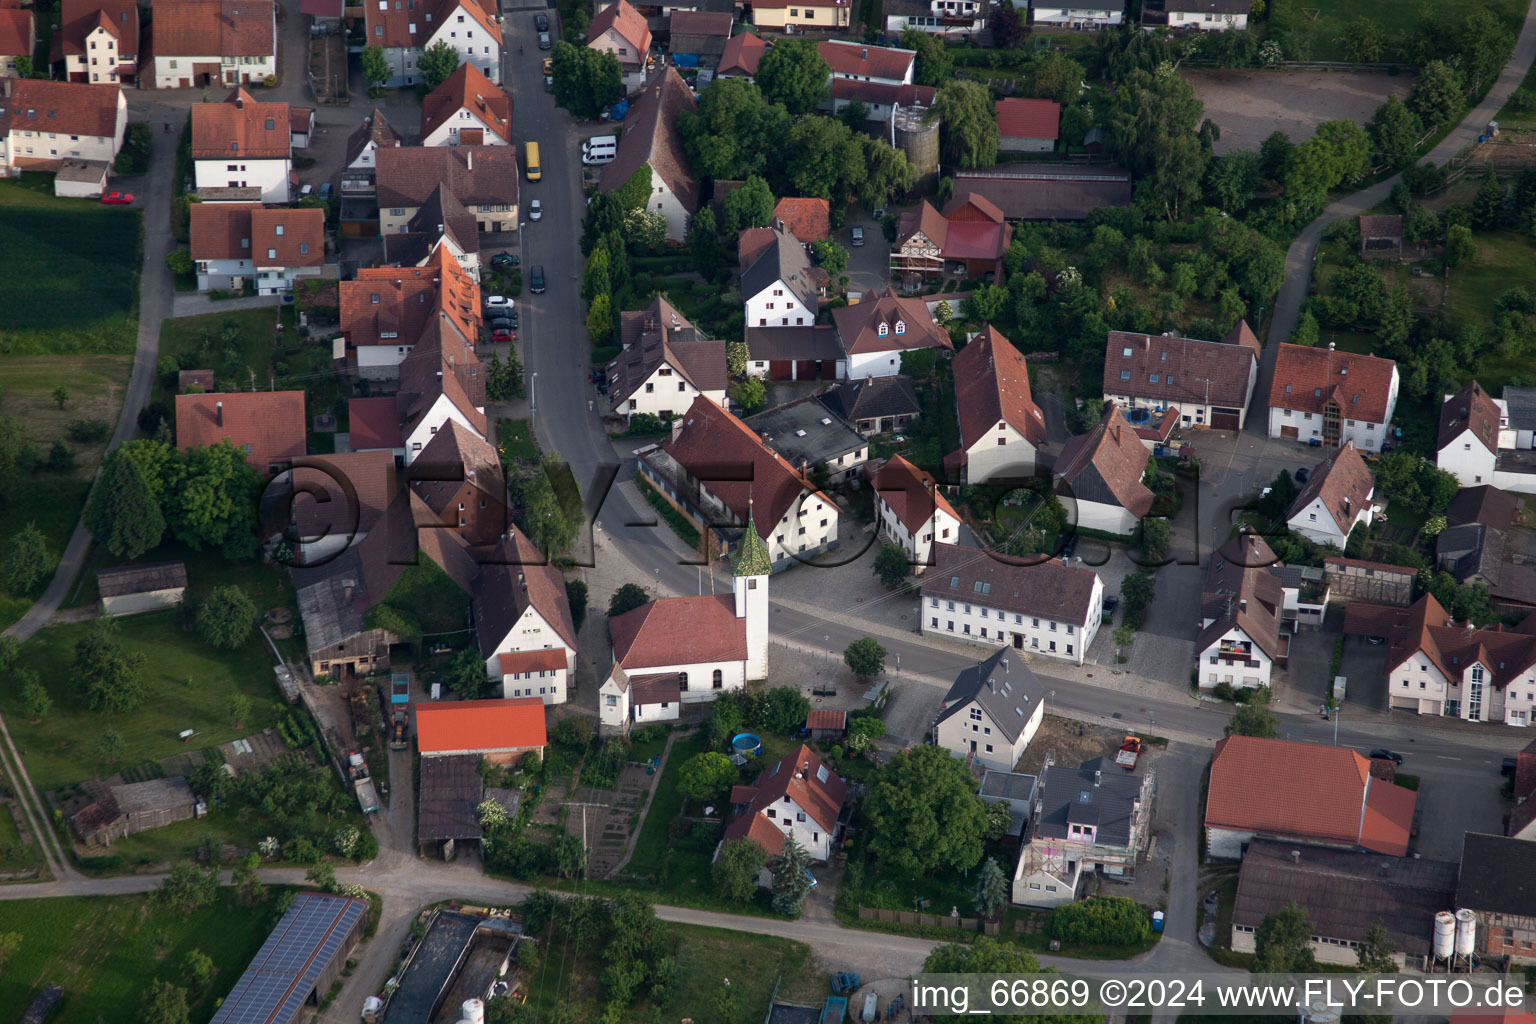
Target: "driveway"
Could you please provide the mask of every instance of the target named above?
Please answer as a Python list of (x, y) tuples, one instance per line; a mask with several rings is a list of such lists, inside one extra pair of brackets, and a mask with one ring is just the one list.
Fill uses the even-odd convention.
[[(849, 261), (847, 270), (850, 298), (859, 296), (869, 291), (882, 289), (890, 285), (889, 250), (879, 223), (860, 207), (851, 207), (843, 228), (833, 233), (832, 238), (849, 249)], [(865, 245), (855, 247), (852, 242), (851, 229), (855, 226), (863, 227), (865, 235)]]
[(1502, 777), (1496, 770), (1477, 777), (1449, 776), (1435, 772), (1436, 762), (1421, 762), (1412, 756), (1412, 751), (1401, 751), (1409, 757), (1399, 771), (1420, 776), (1420, 788), (1416, 812), (1419, 828), (1415, 851), (1426, 859), (1455, 862), (1460, 860), (1464, 834), (1469, 831), (1503, 835), (1503, 817), (1510, 809), (1502, 794)]

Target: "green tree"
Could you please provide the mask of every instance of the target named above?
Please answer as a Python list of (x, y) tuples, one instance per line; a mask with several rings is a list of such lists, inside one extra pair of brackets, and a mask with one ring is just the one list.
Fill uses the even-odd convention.
[(962, 79), (951, 79), (939, 87), (929, 118), (940, 118), (941, 149), (949, 165), (965, 169), (990, 166), (996, 162), (999, 136), (992, 97), (986, 88), (978, 83)]
[(33, 77), (34, 66), (32, 57), (28, 55), (20, 55), (14, 58), (14, 65), (17, 78), (29, 78)]
[(874, 637), (865, 636), (849, 644), (844, 652), (843, 659), (847, 667), (860, 679), (868, 679), (882, 673), (887, 651)]
[(1293, 901), (1280, 911), (1265, 917), (1255, 934), (1255, 953), (1252, 968), (1253, 973), (1311, 973), (1318, 969), (1311, 945), (1312, 923), (1306, 910)]
[(1029, 68), (1029, 90), (1033, 96), (1052, 100), (1066, 107), (1081, 95), (1086, 72), (1082, 65), (1059, 50), (1052, 48), (1033, 60)]
[(1261, 702), (1251, 702), (1239, 706), (1224, 728), (1224, 734), (1265, 738), (1277, 738), (1279, 734), (1280, 719), (1270, 707), (1268, 701)]
[(205, 992), (210, 989), (213, 977), (214, 967), (212, 959), (200, 950), (194, 949), (189, 951), (182, 961), (182, 973), (190, 988), (196, 992)]
[(109, 765), (117, 763), (121, 759), (124, 748), (124, 740), (118, 732), (109, 729), (98, 734), (95, 750), (97, 758), (101, 762)]
[(812, 255), (816, 263), (835, 281), (847, 268), (849, 257), (848, 250), (835, 240), (829, 238), (813, 241), (810, 246)]
[(362, 73), (369, 88), (375, 90), (380, 89), (392, 78), (392, 72), (380, 46), (367, 46), (362, 52), (360, 60)]
[(312, 885), (324, 892), (335, 892), (337, 887), (337, 880), (333, 866), (325, 861), (313, 865), (306, 873), (305, 878)]
[(727, 692), (715, 700), (712, 705), (708, 725), (708, 733), (711, 744), (718, 747), (723, 746), (736, 734), (744, 728), (746, 721), (743, 707), (733, 694)]
[(242, 905), (253, 906), (264, 898), (264, 887), (258, 872), (261, 861), (261, 854), (252, 851), (236, 863), (233, 869), (231, 881), (237, 892), (237, 898)]
[(168, 909), (186, 914), (211, 905), (217, 897), (218, 883), (217, 871), (205, 871), (188, 859), (176, 862), (152, 897), (158, 904)]
[(1489, 230), (1498, 226), (1506, 189), (1501, 182), (1493, 165), (1489, 164), (1473, 198), (1471, 207), (1473, 224), (1480, 229)]
[(944, 41), (935, 35), (915, 29), (906, 29), (900, 35), (900, 47), (916, 51), (914, 74), (914, 83), (920, 86), (939, 87), (954, 77), (954, 67)]
[(738, 771), (725, 754), (711, 751), (696, 754), (681, 765), (676, 789), (685, 797), (699, 801), (713, 800), (725, 794), (739, 779)]
[(48, 464), (49, 470), (56, 472), (66, 472), (72, 469), (75, 463), (75, 455), (66, 442), (61, 438), (57, 438), (53, 443), (50, 449)]
[(917, 183), (917, 170), (909, 162), (904, 152), (891, 146), (888, 142), (859, 133), (854, 136), (863, 150), (864, 182), (855, 188), (860, 202), (872, 210), (884, 206), (895, 197), (909, 193)]
[(700, 94), (696, 111), (685, 111), (679, 117), (678, 128), (694, 174), (718, 180), (740, 180), (765, 173), (776, 144), (787, 129), (789, 114), (784, 108), (768, 101), (758, 87), (742, 78), (729, 77), (717, 80)]
[(31, 472), (36, 460), (36, 452), (20, 422), (13, 416), (0, 413), (0, 504), (6, 503), (7, 496), (15, 493), (13, 488), (18, 477)]
[(167, 253), (165, 263), (168, 269), (174, 274), (181, 276), (191, 275), (197, 269), (188, 248), (176, 248)]
[(767, 403), (767, 390), (762, 378), (757, 376), (750, 376), (743, 380), (732, 384), (729, 389), (729, 397), (740, 406), (746, 414), (749, 414)]
[(553, 95), (557, 105), (566, 109), (579, 119), (595, 120), (603, 110), (623, 97), (622, 71), (615, 55), (608, 51), (576, 46), (563, 40), (555, 44), (552, 56)]
[(1126, 575), (1121, 582), (1121, 593), (1124, 603), (1123, 622), (1137, 629), (1141, 626), (1146, 609), (1150, 606), (1154, 595), (1155, 579), (1150, 573), (1144, 571)]
[(994, 46), (1001, 50), (1011, 50), (1017, 46), (1025, 34), (1024, 16), (1009, 3), (994, 8), (988, 19), (988, 26), (993, 34)]
[(856, 98), (844, 102), (836, 111), (835, 116), (852, 131), (857, 132), (862, 131), (865, 123), (869, 119), (870, 109), (868, 104)]
[(459, 53), (444, 40), (439, 40), (424, 49), (418, 60), (418, 68), (429, 91), (435, 89), (448, 79), (458, 67), (461, 59)]
[(633, 211), (645, 209), (652, 193), (653, 169), (649, 163), (644, 163), (633, 172), (623, 185), (613, 191), (612, 195), (626, 219)]
[(557, 869), (561, 877), (569, 879), (584, 871), (587, 864), (587, 850), (580, 836), (572, 835), (564, 835), (557, 841), (555, 851)]
[(196, 625), (205, 640), (217, 647), (235, 649), (243, 645), (252, 633), (258, 613), (255, 605), (240, 587), (233, 585), (215, 587), (196, 607)]
[(746, 371), (750, 350), (744, 341), (733, 341), (726, 344), (726, 364), (728, 374), (733, 377), (743, 375)]
[(694, 216), (689, 235), (689, 244), (694, 270), (707, 281), (712, 280), (719, 269), (722, 259), (718, 238), (716, 222), (713, 211), (706, 206), (700, 209)]
[(767, 856), (762, 846), (751, 838), (742, 837), (724, 842), (711, 868), (711, 879), (716, 893), (729, 902), (744, 906), (751, 902), (757, 890), (759, 873), (765, 865)]
[(1470, 228), (1460, 223), (1449, 227), (1446, 233), (1445, 252), (1444, 257), (1447, 268), (1469, 265), (1476, 261), (1478, 253), (1477, 244)]
[(746, 178), (742, 185), (728, 194), (722, 205), (725, 234), (733, 236), (748, 228), (768, 226), (772, 222), (775, 198), (766, 181), (757, 175)]
[(1418, 115), (1426, 129), (1437, 128), (1449, 122), (1463, 107), (1462, 87), (1456, 71), (1442, 60), (1431, 60), (1423, 66), (1415, 76), (1406, 101), (1407, 107)]
[(787, 686), (776, 686), (766, 691), (756, 703), (757, 714), (755, 724), (770, 731), (785, 735), (795, 734), (803, 728), (810, 709), (810, 703), (797, 687)]
[(1050, 924), (1052, 937), (1065, 943), (1103, 945), (1133, 945), (1146, 941), (1151, 931), (1149, 916), (1144, 907), (1127, 897), (1099, 896), (1057, 908), (1061, 913), (1052, 913)]
[(592, 299), (586, 318), (586, 328), (590, 339), (595, 346), (607, 346), (613, 341), (614, 321), (610, 296), (606, 294), (598, 294)]
[(1380, 27), (1375, 17), (1360, 16), (1351, 20), (1345, 27), (1345, 31), (1336, 39), (1336, 43), (1342, 47), (1348, 60), (1359, 63), (1372, 63), (1378, 61), (1381, 55), (1382, 43)]
[(186, 989), (158, 979), (153, 979), (147, 991), (138, 1018), (140, 1024), (190, 1024), (190, 1015)]
[(1206, 170), (1205, 187), (1207, 193), (1225, 213), (1242, 211), (1252, 200), (1260, 180), (1261, 159), (1251, 151), (1240, 150), (1211, 159)]
[(788, 113), (795, 116), (811, 114), (828, 95), (830, 70), (813, 41), (800, 39), (782, 39), (763, 53), (754, 81), (768, 103), (782, 105)]
[(224, 440), (218, 444), (183, 453), (172, 451), (167, 461), (164, 483), (168, 496), (161, 501), (169, 524), (176, 538), (194, 549), (218, 548), (229, 558), (249, 558), (256, 552), (256, 508), (261, 487), (260, 478), (246, 460), (244, 452)]
[(1132, 72), (1116, 92), (1110, 114), (1106, 148), (1142, 180), (1138, 187), (1138, 199), (1145, 208), (1156, 210), (1171, 220), (1180, 216), (1183, 209), (1197, 200), (1209, 156), (1196, 131), (1203, 117), (1203, 104), (1195, 97), (1192, 86), (1169, 64), (1162, 64), (1153, 72), (1139, 69)]
[(15, 673), (14, 680), (19, 683), (18, 689), (26, 715), (33, 721), (41, 720), (49, 714), (53, 705), (52, 699), (47, 690), (40, 682), (35, 674), (28, 669)]
[(815, 115), (807, 115), (794, 119), (783, 143), (786, 188), (794, 193), (828, 199), (835, 208), (844, 203), (849, 195), (856, 194), (865, 181), (864, 149), (859, 137), (840, 121)]
[(881, 767), (870, 788), (864, 808), (870, 822), (869, 847), (876, 857), (908, 875), (940, 870), (966, 870), (977, 865), (983, 851), (982, 835), (986, 821), (985, 803), (975, 794), (975, 784), (965, 763), (943, 747), (926, 745), (898, 754)]
[[(1037, 959), (1019, 945), (989, 936), (980, 936), (973, 943), (940, 945), (930, 953), (923, 966), (923, 972), (977, 974), (1018, 974), (1055, 973), (1054, 969), (1042, 968)], [(1001, 1024), (1102, 1024), (1102, 1016), (1060, 1014), (1059, 1011), (1045, 1015), (990, 1014), (989, 1024), (1000, 1020)], [(939, 1013), (931, 1018), (938, 1024), (960, 1024), (971, 1017), (957, 1013), (947, 1014)]]
[(1011, 892), (1009, 879), (1001, 869), (994, 858), (988, 857), (982, 864), (974, 891), (973, 901), (977, 913), (982, 917), (990, 920), (995, 919), (1008, 907)]
[(8, 589), (17, 596), (28, 595), (51, 574), (54, 562), (48, 551), (45, 537), (33, 522), (11, 536), (9, 550), (6, 560), (6, 577)]
[(810, 856), (792, 832), (786, 836), (785, 845), (773, 873), (773, 887), (772, 906), (775, 911), (789, 917), (798, 916), (812, 884), (809, 875)]
[(1303, 309), (1298, 317), (1296, 326), (1288, 340), (1293, 344), (1312, 346), (1316, 346), (1320, 338), (1320, 331), (1317, 319), (1309, 309)]
[(892, 589), (899, 587), (909, 574), (911, 570), (910, 558), (906, 549), (899, 544), (887, 543), (881, 549), (874, 562), (873, 571), (887, 588)]
[(848, 724), (845, 743), (850, 754), (860, 754), (873, 745), (874, 741), (884, 736), (886, 732), (885, 722), (871, 713), (854, 718)]
[(1465, 84), (1475, 93), (1480, 93), (1484, 88), (1493, 84), (1508, 59), (1514, 43), (1514, 36), (1502, 20), (1486, 7), (1477, 7), (1459, 21), (1459, 29), (1456, 33), (1456, 51), (1466, 75)]
[(617, 616), (646, 604), (650, 600), (649, 596), (641, 586), (632, 582), (623, 584), (611, 597), (608, 608), (608, 614), (610, 618)]
[(159, 501), (152, 492), (139, 463), (119, 449), (108, 456), (87, 504), (84, 520), (95, 540), (115, 556), (126, 559), (134, 559), (160, 544), (165, 530), (165, 521)]
[(1172, 541), (1172, 529), (1167, 519), (1160, 517), (1147, 517), (1139, 520), (1135, 533), (1135, 541), (1150, 563), (1160, 563), (1168, 557)]
[(1380, 157), (1394, 167), (1401, 168), (1413, 161), (1416, 144), (1425, 131), (1418, 114), (1403, 104), (1394, 93), (1376, 111), (1369, 125), (1369, 135), (1376, 152)]
[(1368, 930), (1365, 937), (1357, 947), (1357, 963), (1360, 971), (1366, 973), (1397, 973), (1400, 969), (1393, 955), (1399, 951), (1396, 943), (1390, 939), (1379, 917)]
[(952, 320), (954, 315), (952, 307), (948, 299), (941, 299), (936, 305), (934, 311), (934, 320), (942, 326), (947, 327)]

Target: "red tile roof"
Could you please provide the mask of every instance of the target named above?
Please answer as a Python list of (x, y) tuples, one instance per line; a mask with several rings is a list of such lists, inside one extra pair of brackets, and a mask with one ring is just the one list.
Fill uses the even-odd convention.
[(682, 689), (680, 676), (674, 672), (636, 676), (631, 679), (630, 697), (633, 705), (640, 706), (680, 702)]
[(350, 445), (354, 451), (372, 449), (393, 449), (403, 447), (403, 440), (400, 431), (397, 402), (393, 395), (377, 397), (349, 399), (348, 414), (350, 433)]
[(995, 101), (995, 110), (1000, 136), (1006, 138), (1048, 139), (1055, 141), (1058, 137), (1060, 105), (1054, 101), (1043, 99), (1007, 98)]
[(805, 728), (809, 730), (830, 730), (841, 731), (846, 728), (847, 712), (841, 710), (813, 709), (808, 712)]
[(120, 112), (126, 117), (123, 94), (119, 85), (74, 83), (34, 79), (0, 78), (0, 125), (0, 136), (9, 131), (31, 131), (85, 135), (106, 138), (115, 136)]
[(750, 267), (769, 246), (773, 245), (777, 236), (772, 227), (754, 227), (742, 230), (738, 237), (738, 265), (742, 268)]
[[(421, 136), (424, 140), (463, 109), (467, 109), (508, 145), (511, 141), (512, 100), (508, 95), (473, 64), (461, 64), (447, 79), (424, 98), (421, 116)], [(461, 136), (461, 143), (467, 144)]]
[(818, 52), (834, 75), (859, 76), (905, 82), (914, 65), (916, 51), (835, 40), (824, 40), (818, 43)]
[(930, 474), (921, 470), (899, 455), (893, 455), (871, 479), (871, 486), (880, 501), (887, 505), (908, 530), (915, 535), (932, 521), (939, 510), (959, 521), (959, 517)]
[(1437, 450), (1443, 449), (1458, 438), (1465, 430), (1471, 430), (1477, 440), (1490, 452), (1496, 454), (1499, 447), (1499, 429), (1501, 413), (1495, 402), (1474, 379), (1458, 392), (1445, 400), (1441, 409), (1437, 442)]
[(773, 212), (774, 219), (782, 221), (785, 227), (796, 239), (806, 244), (828, 238), (830, 234), (829, 205), (827, 199), (802, 197), (786, 197), (778, 201)]
[(297, 458), (290, 479), (294, 494), (290, 510), (292, 523), (301, 538), (316, 540), (333, 536), (362, 537), (380, 522), (395, 495), (396, 478), (393, 454), (387, 451), (355, 452)]
[[(947, 332), (936, 324), (922, 298), (901, 298), (889, 287), (884, 290), (867, 293), (861, 302), (832, 310), (833, 318), (843, 349), (848, 355), (903, 350), (933, 348), (953, 351), (953, 344)], [(884, 323), (887, 333), (880, 335), (879, 328)]]
[(502, 675), (526, 673), (538, 671), (567, 671), (567, 659), (564, 651), (556, 648), (550, 648), (520, 652), (503, 653), (498, 656), (498, 666)]
[(63, 0), (60, 10), (60, 30), (56, 56), (73, 55), (85, 55), (86, 35), (99, 26), (106, 26), (117, 37), (119, 58), (122, 62), (130, 63), (138, 56), (140, 29), (140, 17), (137, 3), (133, 0)]
[(1343, 447), (1336, 449), (1314, 469), (1307, 483), (1286, 514), (1288, 519), (1304, 511), (1315, 501), (1321, 499), (1327, 513), (1341, 532), (1347, 534), (1360, 510), (1369, 504), (1374, 487), (1374, 476), (1351, 442), (1347, 442)]
[(691, 171), (678, 127), (681, 113), (697, 111), (697, 97), (670, 63), (645, 86), (624, 121), (615, 160), (605, 167), (599, 186), (608, 193), (622, 187), (647, 162), (686, 210), (692, 214), (698, 207), (699, 185)]
[(724, 837), (727, 841), (743, 837), (753, 838), (772, 856), (783, 850), (784, 834), (763, 815), (767, 809), (781, 805), (787, 797), (824, 831), (830, 833), (835, 827), (848, 793), (847, 784), (806, 745), (799, 748), (761, 772), (755, 784), (756, 791), (747, 809), (727, 826)]
[(1117, 504), (1139, 519), (1150, 512), (1154, 496), (1141, 480), (1151, 453), (1131, 428), (1118, 406), (1111, 406), (1099, 424), (1087, 434), (1071, 437), (1064, 445), (1055, 469), (1060, 482), (1083, 499)]
[(286, 102), (257, 102), (243, 87), (236, 89), (226, 101), (195, 104), (192, 109), (192, 154), (195, 159), (271, 158), (287, 159), (291, 156), (290, 108)]
[(1313, 839), (1357, 845), (1374, 852), (1397, 856), (1405, 855), (1416, 795), (1405, 788), (1398, 793), (1373, 793), (1377, 789), (1397, 788), (1370, 777), (1368, 760), (1346, 748), (1233, 735), (1218, 742), (1211, 766), (1205, 826), (1254, 833), (1280, 838)]
[(1240, 409), (1249, 401), (1249, 386), (1257, 364), (1257, 353), (1247, 345), (1185, 338), (1113, 331), (1107, 337), (1102, 386), (1106, 395), (1123, 395), (1158, 403)]
[(629, 670), (715, 662), (746, 661), (747, 655), (745, 619), (736, 617), (733, 595), (704, 595), (689, 597), (671, 597), (658, 599), (609, 620), (609, 628), (616, 665), (625, 670)]
[(195, 203), (190, 205), (190, 247), (193, 260), (253, 260), (251, 225), (251, 212), (262, 208), (260, 203)]
[(546, 743), (544, 703), (538, 698), (478, 700), (414, 704), (418, 752), (425, 754), (443, 754), (459, 752), (491, 752), (543, 747)]
[(627, 0), (617, 0), (597, 14), (588, 25), (586, 39), (588, 46), (611, 29), (629, 44), (630, 53), (619, 59), (622, 66), (638, 68), (645, 59), (651, 47), (652, 35), (646, 20)]
[(896, 85), (873, 81), (861, 81), (845, 78), (834, 78), (831, 82), (830, 95), (835, 100), (860, 100), (873, 106), (898, 105), (905, 107), (932, 107), (936, 96), (935, 87), (910, 84)]
[(271, 0), (159, 0), (154, 5), (153, 50), (156, 57), (269, 57), (275, 55), (274, 5)]
[(962, 448), (968, 451), (1001, 422), (1006, 422), (1032, 445), (1038, 447), (1046, 442), (1046, 429), (1042, 412), (1032, 398), (1026, 360), (1005, 336), (989, 325), (954, 356), (953, 367)]
[(255, 261), (258, 267), (320, 267), (325, 263), (325, 210), (316, 208), (271, 207), (251, 210), (251, 235)]
[(193, 369), (178, 371), (178, 391), (187, 391), (190, 387), (195, 386), (206, 392), (215, 390), (216, 385), (214, 372), (210, 369)]
[(759, 62), (768, 45), (758, 36), (748, 31), (744, 31), (732, 37), (725, 43), (717, 74), (736, 73), (751, 77), (756, 74)]
[[(425, 47), (442, 25), (451, 22), (458, 11), (463, 11), (500, 43), (502, 39), (500, 27), (493, 15), (497, 13), (493, 0), (440, 0), (436, 4), (430, 0), (407, 6), (396, 1), (379, 10), (380, 4), (365, 3), (366, 37), (370, 45), (405, 48)], [(382, 26), (383, 34), (375, 31)]]
[(1282, 344), (1277, 355), (1268, 405), (1274, 408), (1322, 414), (1330, 401), (1336, 404), (1342, 417), (1367, 422), (1386, 423), (1389, 403), (1395, 398), (1396, 365), (1394, 361), (1374, 356), (1292, 344)]
[(0, 56), (31, 56), (34, 42), (34, 12), (30, 9), (10, 9), (0, 8)]
[(176, 395), (177, 447), (188, 450), (213, 445), (227, 439), (237, 448), (245, 449), (248, 463), (264, 476), (272, 464), (288, 462), (306, 453), (305, 393), (301, 391), (269, 392), (202, 393)]

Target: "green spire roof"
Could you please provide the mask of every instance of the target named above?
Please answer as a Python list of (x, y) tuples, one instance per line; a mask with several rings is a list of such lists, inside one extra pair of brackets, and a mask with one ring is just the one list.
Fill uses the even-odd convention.
[(765, 545), (755, 526), (755, 522), (749, 510), (749, 518), (738, 552), (734, 572), (734, 576), (772, 575), (772, 564)]

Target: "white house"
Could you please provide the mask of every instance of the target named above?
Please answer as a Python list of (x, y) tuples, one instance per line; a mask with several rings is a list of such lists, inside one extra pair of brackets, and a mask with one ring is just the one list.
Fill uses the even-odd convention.
[[(17, 59), (24, 57), (30, 60), (36, 48), (35, 12), (31, 8), (7, 7), (0, 9), (0, 77), (17, 77)], [(116, 82), (116, 57), (112, 58), (110, 78), (99, 79)]]
[[(852, 380), (898, 375), (901, 371), (901, 356), (904, 352), (932, 348), (942, 359), (953, 353), (953, 344), (945, 330), (936, 323), (922, 298), (900, 298), (892, 288), (866, 293), (860, 302), (832, 310), (832, 317), (846, 360), (843, 376)], [(755, 325), (749, 320), (749, 329)]]
[(1410, 607), (1398, 611), (1388, 630), (1387, 667), (1389, 702), (1393, 709), (1411, 710), (1421, 715), (1454, 717), (1473, 722), (1496, 722), (1519, 726), (1536, 725), (1536, 616), (1528, 616), (1516, 627), (1474, 628), (1468, 623), (1458, 623), (1431, 594), (1426, 594)]
[(59, 9), (59, 23), (51, 56), (55, 63), (62, 57), (66, 81), (115, 84), (132, 79), (137, 74), (140, 36), (140, 12), (134, 0), (63, 0)]
[(1251, 0), (1165, 0), (1164, 9), (1167, 27), (1174, 30), (1229, 31), (1243, 31), (1247, 29)]
[(646, 682), (660, 689), (675, 687), (678, 703), (692, 704), (713, 701), (720, 692), (744, 689), (748, 679), (766, 678), (768, 658), (769, 580), (773, 565), (751, 519), (735, 562), (732, 594), (658, 598), (608, 621), (615, 664), (599, 690), (599, 724), (607, 732), (625, 732), (636, 719), (636, 683)]
[(371, 192), (376, 163), (375, 153), (381, 148), (398, 148), (404, 144), (404, 139), (393, 127), (379, 108), (375, 107), (372, 113), (348, 138), (344, 171), (343, 191), (347, 191), (347, 179), (366, 184)]
[(645, 83), (648, 60), (651, 48), (652, 34), (646, 19), (626, 0), (618, 0), (600, 10), (587, 27), (586, 40), (588, 48), (613, 54), (620, 66), (625, 91), (637, 90)]
[(1121, 0), (1047, 0), (1047, 4), (1034, 6), (1031, 12), (1031, 22), (1036, 26), (1061, 27), (1079, 29), (1094, 29), (1105, 26), (1117, 26), (1123, 22), (1125, 3)]
[(885, 28), (887, 33), (896, 36), (908, 28), (929, 34), (944, 36), (964, 36), (985, 29), (987, 22), (987, 4), (980, 0), (907, 0), (893, 0), (884, 7), (886, 13)]
[(385, 87), (413, 86), (420, 76), (419, 63), (423, 51), (439, 42), (445, 43), (459, 54), (461, 64), (471, 64), (493, 83), (499, 83), (503, 39), (497, 9), (474, 0), (425, 0), (420, 5), (413, 0), (369, 0), (364, 4), (366, 44), (381, 47), (392, 74)]
[(1351, 442), (1345, 442), (1313, 470), (1305, 486), (1288, 511), (1286, 521), (1289, 528), (1317, 544), (1343, 548), (1352, 529), (1358, 524), (1371, 525), (1374, 513), (1374, 478), (1369, 468)]
[(93, 161), (111, 164), (122, 145), (127, 125), (127, 102), (121, 88), (114, 84), (65, 83), (36, 79), (2, 78), (0, 86), (0, 146), (0, 167), (35, 170), (57, 170), (64, 161)]
[(234, 86), (262, 82), (277, 75), (276, 42), (276, 4), (271, 0), (163, 0), (153, 7), (153, 83), (155, 88), (194, 88), (215, 85)]
[(737, 813), (725, 830), (721, 844), (746, 837), (760, 845), (772, 860), (781, 854), (791, 834), (813, 862), (827, 862), (837, 848), (842, 829), (840, 818), (848, 787), (814, 751), (803, 745), (762, 771), (752, 786), (734, 786), (729, 797)]
[(724, 342), (709, 339), (661, 296), (657, 296), (647, 310), (621, 312), (620, 335), (623, 351), (607, 368), (611, 414), (627, 418), (646, 413), (667, 420), (691, 407), (695, 399), (701, 395), (722, 406), (725, 402), (727, 378)]
[(1503, 398), (1493, 399), (1474, 380), (1456, 394), (1447, 396), (1442, 406), (1437, 446), (1437, 466), (1456, 476), (1463, 488), (1490, 484), (1504, 490), (1526, 493), (1536, 492), (1536, 459), (1529, 454), (1536, 445), (1536, 389), (1506, 385)]
[(1156, 336), (1130, 332), (1110, 332), (1107, 339), (1102, 385), (1105, 399), (1125, 408), (1139, 425), (1171, 408), (1177, 408), (1182, 427), (1240, 430), (1245, 423), (1258, 375), (1260, 344), (1245, 322), (1240, 322), (1223, 341), (1207, 341), (1169, 335)]
[(1046, 443), (1046, 424), (1041, 410), (1032, 397), (1026, 361), (1006, 337), (989, 325), (954, 356), (952, 364), (961, 447), (944, 459), (947, 476), (972, 485), (1033, 476), (1037, 449)]
[(1155, 498), (1143, 479), (1151, 454), (1127, 421), (1119, 406), (1110, 405), (1098, 425), (1089, 434), (1073, 436), (1067, 440), (1055, 465), (1056, 493), (1066, 507), (1070, 521), (1076, 526), (1126, 536), (1134, 532), (1137, 524), (1150, 513)]
[(957, 756), (973, 761), (990, 770), (1011, 771), (1038, 730), (1045, 712), (1046, 689), (1022, 658), (1004, 648), (977, 665), (961, 670), (943, 700), (933, 728), (934, 743)]
[(1306, 441), (1317, 437), (1324, 445), (1337, 446), (1351, 440), (1360, 451), (1380, 452), (1387, 435), (1399, 392), (1400, 378), (1394, 361), (1370, 355), (1336, 351), (1331, 342), (1326, 349), (1283, 343), (1277, 355), (1268, 405), (1268, 436)]
[(420, 136), (422, 146), (455, 146), (460, 145), (511, 146), (512, 103), (509, 96), (472, 64), (460, 64), (450, 77), (423, 99)]
[(891, 47), (871, 46), (866, 44), (839, 40), (823, 40), (817, 43), (818, 52), (829, 68), (832, 80), (840, 79), (891, 86), (911, 85), (913, 81), (916, 51)]
[(882, 536), (905, 549), (915, 575), (922, 575), (934, 559), (934, 545), (958, 542), (960, 535), (960, 519), (931, 476), (916, 467), (899, 455), (893, 455), (870, 481), (873, 493), (875, 518)]
[(1198, 687), (1208, 691), (1223, 683), (1239, 689), (1270, 685), (1273, 667), (1287, 665), (1291, 632), (1284, 628), (1285, 595), (1281, 582), (1268, 568), (1279, 560), (1262, 539), (1246, 531), (1217, 550), (1212, 556), (1201, 598), (1201, 631), (1196, 640)]
[(473, 608), (477, 635), (488, 678), (501, 682), (502, 698), (539, 697), (547, 706), (566, 702), (570, 677), (575, 665), (576, 637), (562, 574), (514, 524), (497, 548), (497, 558), (482, 563), (474, 590)]
[(757, 249), (751, 263), (742, 265), (740, 284), (745, 307), (745, 321), (748, 327), (802, 327), (815, 325), (825, 273), (819, 274), (812, 264), (806, 246), (779, 223), (771, 227), (772, 240)]
[(1016, 649), (1081, 665), (1101, 625), (1104, 587), (1099, 575), (1090, 569), (1069, 567), (1054, 559), (1029, 563), (966, 546), (939, 542), (935, 550), (935, 567), (922, 577), (920, 631)]
[(697, 97), (670, 63), (651, 79), (634, 103), (623, 122), (616, 158), (603, 169), (598, 187), (608, 193), (624, 186), (642, 167), (649, 166), (651, 171), (651, 196), (646, 205), (647, 210), (662, 214), (667, 223), (666, 236), (670, 242), (686, 241), (690, 221), (699, 204), (699, 184), (692, 175), (677, 124), (680, 114), (697, 110)]
[(439, 249), (443, 249), (472, 280), (479, 281), (481, 272), (481, 253), (476, 218), (458, 200), (449, 184), (443, 183), (437, 186), (407, 223), (403, 232), (380, 236), (384, 249), (385, 263), (397, 266), (426, 266), (434, 260)]
[(285, 203), (290, 199), (292, 166), (291, 151), (290, 109), (287, 103), (258, 102), (241, 86), (223, 102), (195, 104), (192, 109), (192, 150), (195, 186), (204, 201), (233, 200)]
[(238, 290), (251, 282), (262, 296), (291, 293), (295, 279), (320, 276), (325, 262), (325, 211), (318, 209), (269, 208), (249, 203), (199, 203), (191, 205), (190, 240), (200, 290)]

